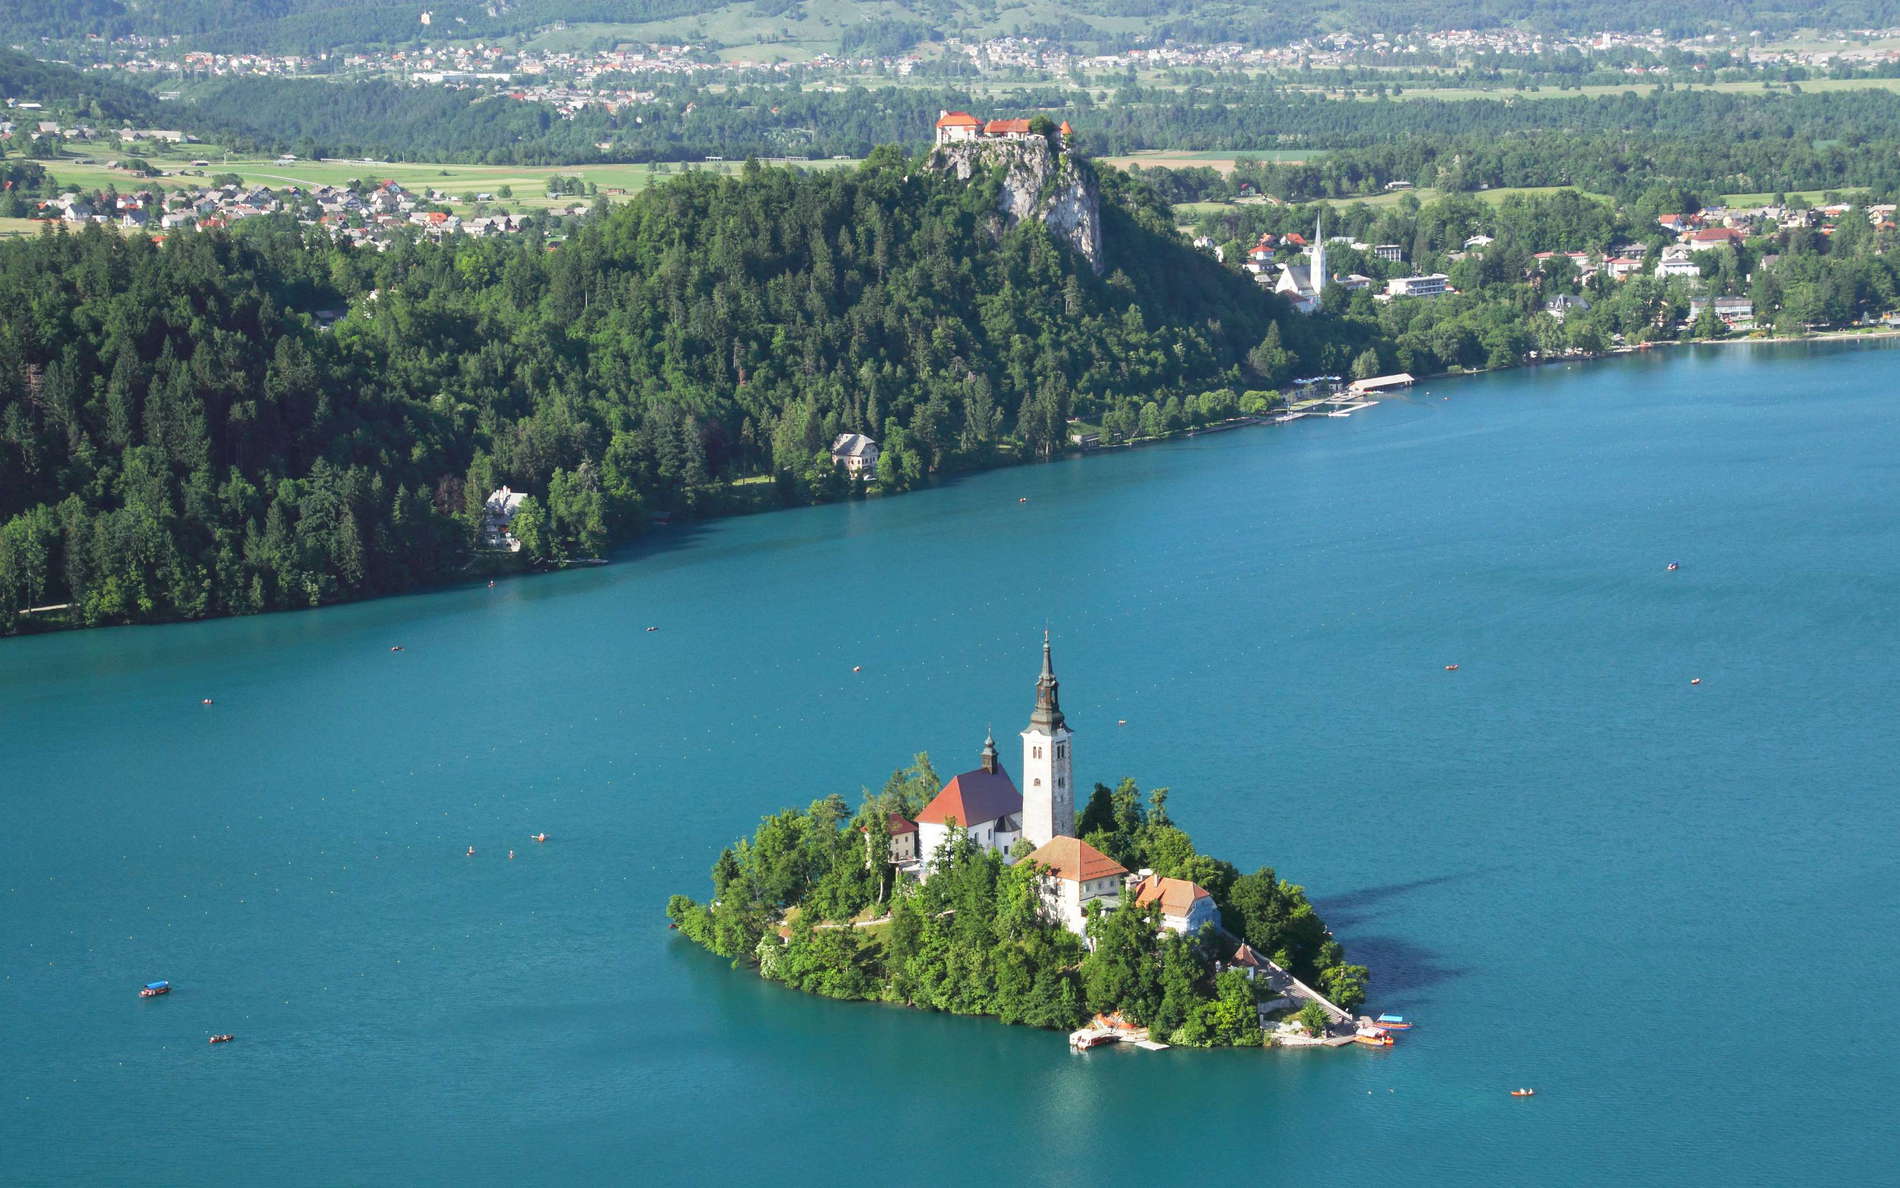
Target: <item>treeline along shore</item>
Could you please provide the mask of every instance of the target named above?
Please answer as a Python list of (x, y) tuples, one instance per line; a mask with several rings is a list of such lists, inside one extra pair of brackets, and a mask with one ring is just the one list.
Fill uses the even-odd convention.
[[(488, 493), (505, 485), (529, 495), (517, 533), (529, 558), (549, 563), (599, 555), (663, 519), (905, 491), (950, 473), (1052, 457), (1078, 433), (1131, 442), (1266, 409), (1293, 376), (1486, 369), (1658, 339), (1727, 333), (1694, 293), (1749, 293), (1763, 325), (1841, 324), (1885, 310), (1900, 287), (1888, 248), (1894, 232), (1858, 211), (1831, 226), (1786, 226), (1702, 256), (1695, 278), (1594, 279), (1536, 253), (1619, 244), (1651, 259), (1663, 243), (1647, 207), (1696, 205), (1697, 195), (1668, 187), (1626, 206), (1567, 191), (1487, 203), (1463, 196), (1348, 209), (1326, 231), (1406, 245), (1399, 264), (1339, 243), (1327, 259), (1375, 274), (1447, 260), (1479, 233), (1495, 242), (1448, 265), (1458, 294), (1381, 302), (1330, 284), (1312, 316), (1180, 235), (1169, 207), (1146, 180), (1081, 159), (1060, 176), (1100, 223), (1094, 260), (1038, 221), (999, 215), (1015, 197), (1004, 165), (966, 179), (888, 146), (851, 171), (745, 167), (735, 176), (686, 175), (595, 213), (560, 243), (540, 232), (363, 250), (268, 216), (155, 241), (95, 225), (0, 245), (0, 632), (189, 619), (305, 607), (411, 589), (468, 571)], [(1208, 216), (1202, 231), (1234, 248), (1314, 223), (1311, 209), (1254, 206)], [(882, 454), (869, 487), (835, 466), (828, 445), (848, 431), (877, 438)], [(1586, 299), (1560, 321), (1546, 307), (1563, 293)]]

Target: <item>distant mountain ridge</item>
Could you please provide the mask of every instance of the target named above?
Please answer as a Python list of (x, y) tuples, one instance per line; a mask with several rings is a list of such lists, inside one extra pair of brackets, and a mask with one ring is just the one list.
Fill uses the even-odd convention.
[[(1562, 33), (1660, 30), (1678, 36), (1724, 29), (1782, 34), (1801, 28), (1865, 28), (1900, 25), (1900, 0), (1714, 0), (1697, 6), (1662, 8), (1619, 0), (1291, 0), (1268, 8), (1241, 0), (1027, 0), (1005, 9), (988, 0), (883, 0), (841, 6), (836, 17), (820, 14), (818, 25), (837, 28), (841, 48), (866, 47), (873, 52), (920, 37), (983, 36), (1011, 32), (1069, 40), (1162, 40), (1283, 44), (1323, 31), (1386, 32), (1515, 26)], [(179, 36), (207, 49), (308, 53), (346, 47), (521, 35), (563, 23), (600, 23), (632, 36), (639, 26), (685, 18), (720, 17), (724, 28), (742, 33), (739, 44), (768, 43), (779, 29), (818, 10), (823, 0), (451, 0), (394, 5), (375, 0), (16, 0), (0, 12), (0, 40), (128, 36)], [(874, 25), (901, 36), (863, 34)]]

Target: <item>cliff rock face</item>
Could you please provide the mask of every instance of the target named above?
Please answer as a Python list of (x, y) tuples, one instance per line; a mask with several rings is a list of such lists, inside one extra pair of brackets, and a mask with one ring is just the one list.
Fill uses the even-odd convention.
[(963, 181), (1001, 166), (1002, 178), (997, 201), (998, 235), (1032, 217), (1043, 222), (1054, 235), (1088, 260), (1092, 270), (1099, 275), (1103, 269), (1099, 191), (1094, 175), (1071, 151), (1054, 149), (1045, 138), (1038, 136), (1025, 139), (986, 139), (957, 142), (935, 148), (926, 163), (929, 168), (953, 173)]

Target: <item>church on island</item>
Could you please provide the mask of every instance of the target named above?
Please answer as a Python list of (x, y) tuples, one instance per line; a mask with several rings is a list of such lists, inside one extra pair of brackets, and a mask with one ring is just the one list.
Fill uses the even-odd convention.
[[(1071, 731), (1059, 704), (1059, 685), (1053, 671), (1050, 643), (1045, 631), (1041, 669), (1029, 723), (1021, 733), (1023, 787), (1019, 790), (1000, 760), (993, 737), (986, 737), (978, 768), (952, 777), (913, 821), (894, 814), (889, 821), (893, 861), (903, 873), (928, 879), (930, 862), (954, 827), (962, 829), (979, 848), (1000, 853), (1006, 862), (1029, 861), (1048, 870), (1043, 894), (1054, 918), (1079, 935), (1085, 935), (1086, 905), (1099, 900), (1104, 911), (1117, 907), (1123, 894), (1133, 894), (1139, 903), (1161, 902), (1164, 927), (1190, 935), (1205, 924), (1220, 924), (1210, 893), (1188, 880), (1158, 877), (1145, 870), (1134, 874), (1077, 836)], [(1034, 848), (1019, 857), (1019, 840)]]

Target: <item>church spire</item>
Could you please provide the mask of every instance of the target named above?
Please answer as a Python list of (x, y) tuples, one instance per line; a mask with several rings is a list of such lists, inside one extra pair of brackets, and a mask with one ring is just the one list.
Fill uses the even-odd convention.
[(994, 774), (999, 770), (998, 757), (992, 732), (987, 731), (983, 750), (981, 754), (981, 771), (990, 774)]
[(1037, 682), (1037, 698), (1030, 722), (1030, 729), (1050, 733), (1064, 727), (1065, 720), (1059, 705), (1058, 691), (1059, 685), (1053, 672), (1049, 634), (1045, 629), (1044, 636), (1042, 669)]

